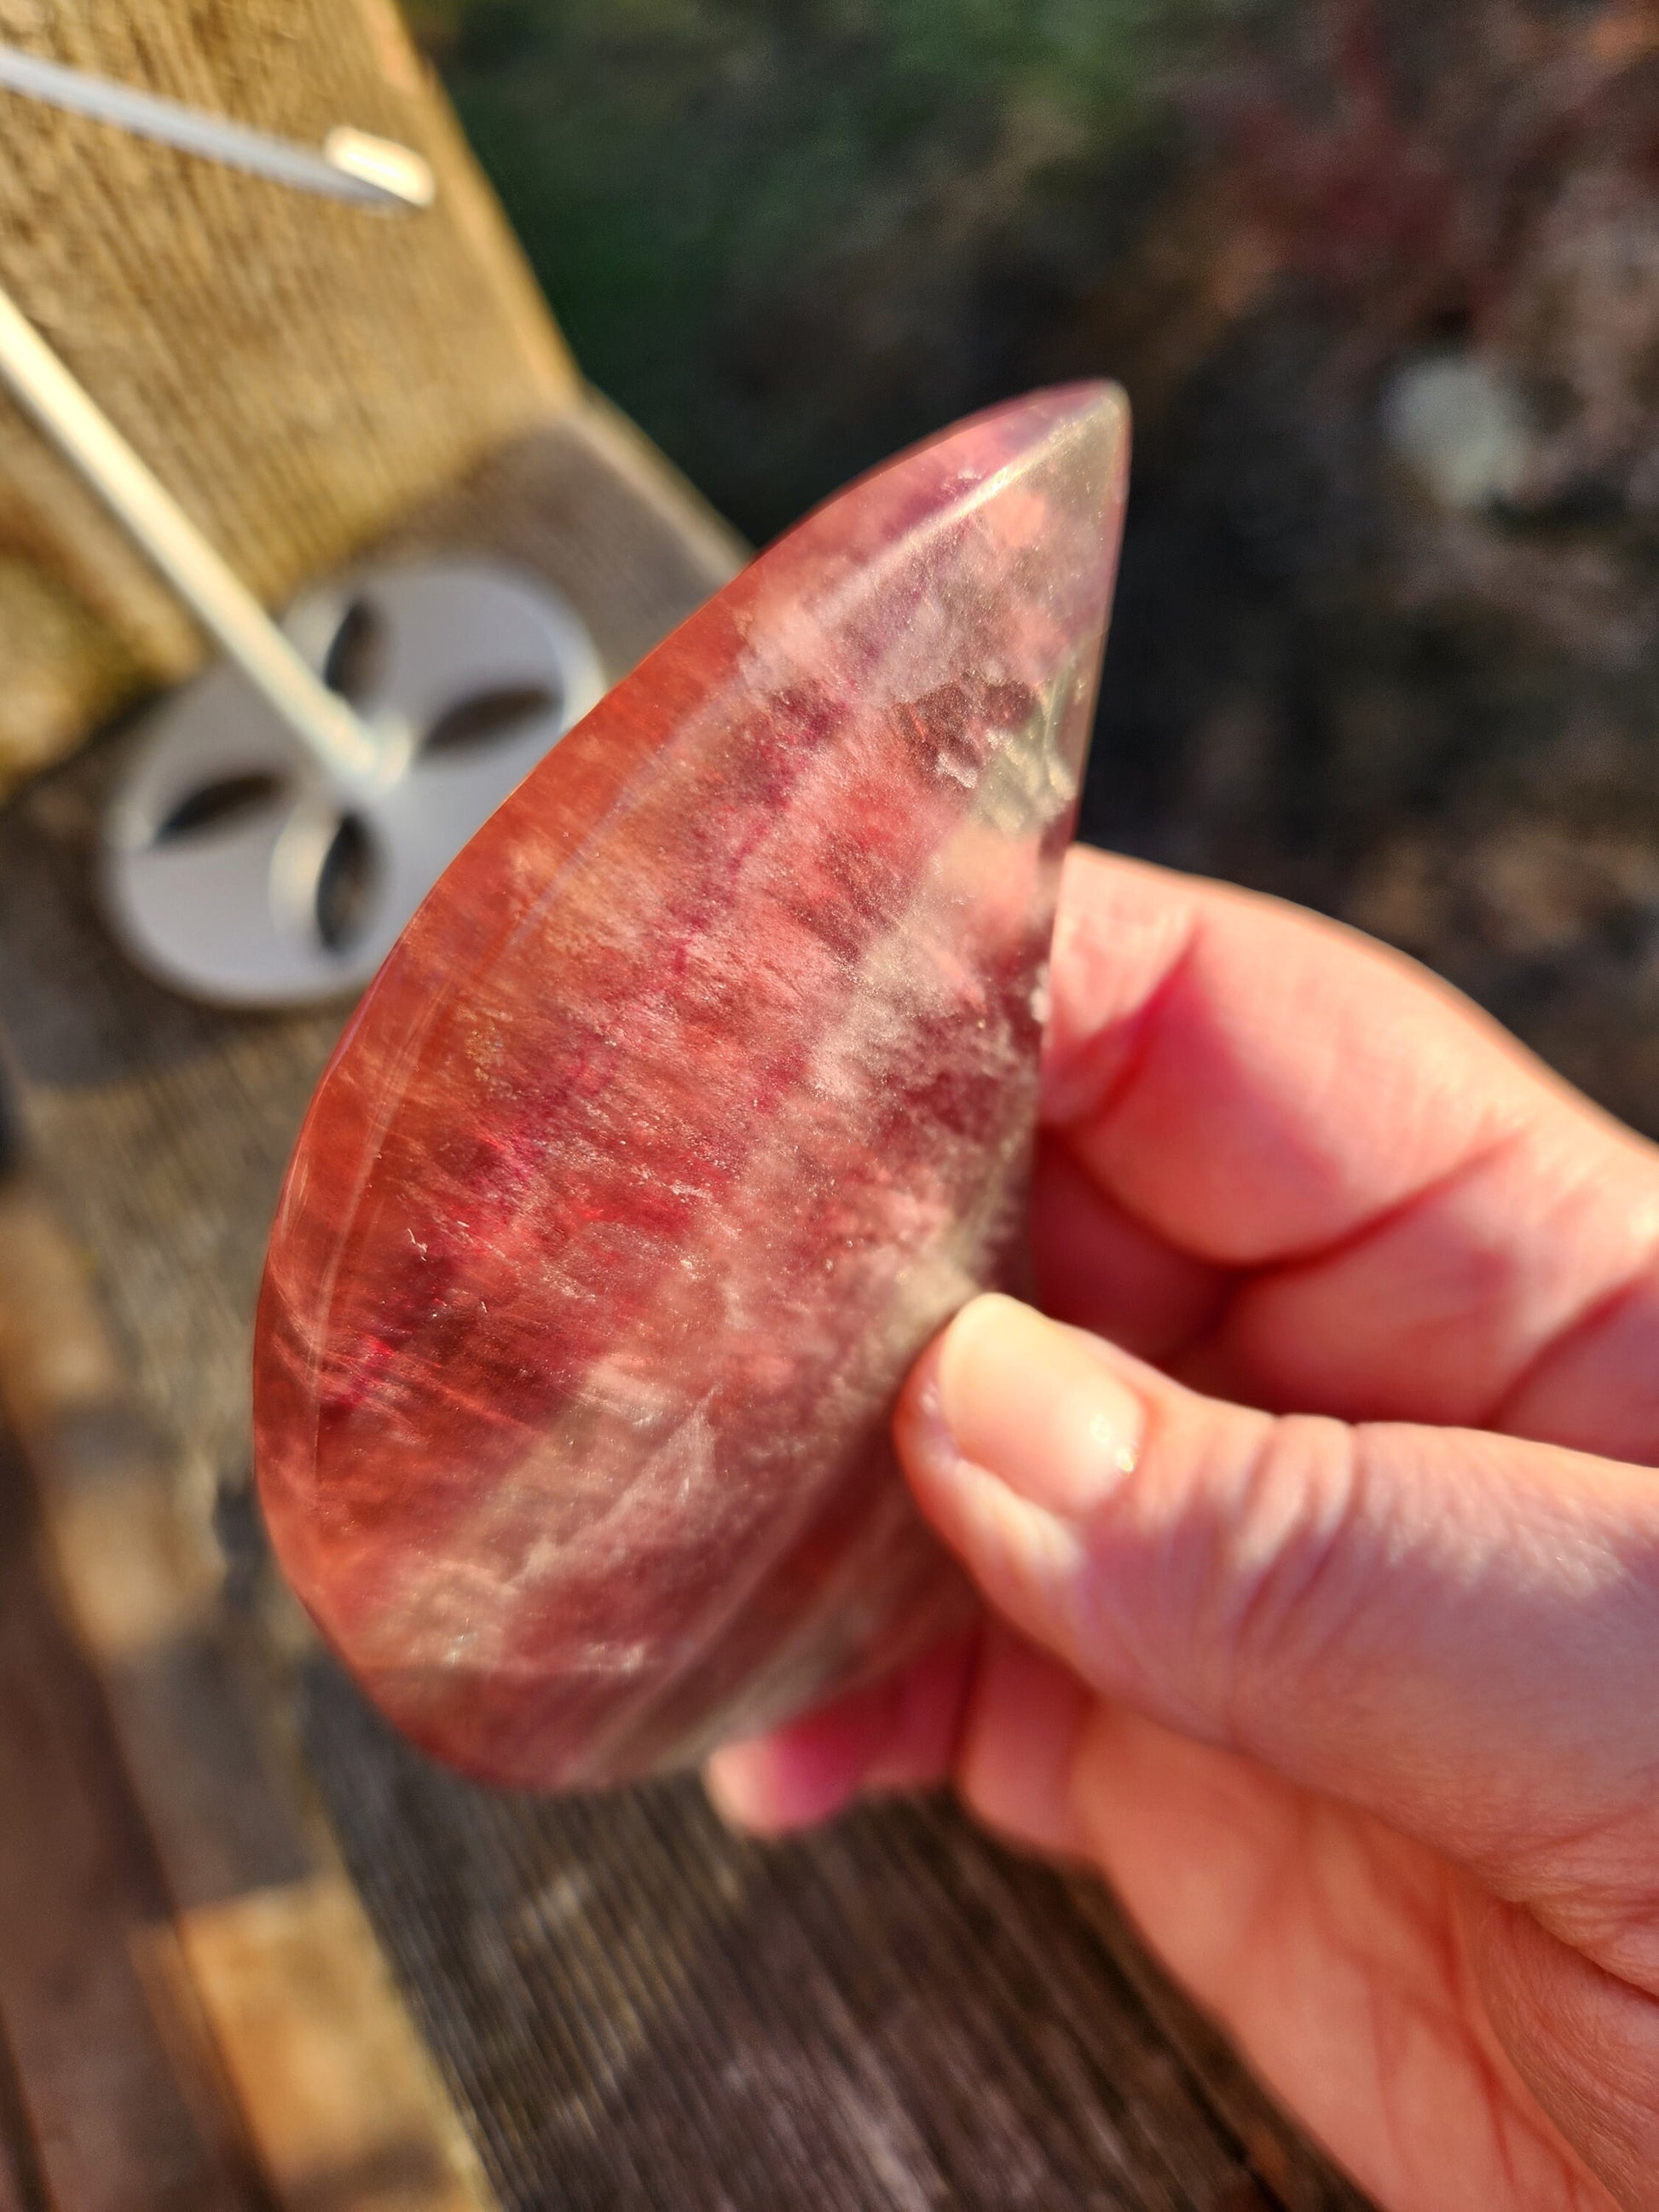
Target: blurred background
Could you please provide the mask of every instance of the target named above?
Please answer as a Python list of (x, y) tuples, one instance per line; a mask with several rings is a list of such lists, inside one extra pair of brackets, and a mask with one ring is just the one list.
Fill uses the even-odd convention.
[(1084, 829), (1091, 838), (1307, 899), (1428, 958), (1625, 1116), (1659, 1132), (1659, 15), (1630, 0), (418, 0), (413, 17), (583, 365), (740, 529), (762, 540), (857, 470), (965, 410), (1042, 380), (1108, 372), (1129, 387), (1139, 441), (1130, 529)]

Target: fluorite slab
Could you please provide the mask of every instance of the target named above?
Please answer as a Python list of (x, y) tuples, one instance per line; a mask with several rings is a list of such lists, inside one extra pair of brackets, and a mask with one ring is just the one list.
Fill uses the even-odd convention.
[(1075, 813), (1120, 527), (1127, 418), (1115, 389), (1087, 385), (1040, 393), (971, 420), (858, 483), (777, 543), (641, 665), (525, 781), (446, 872), (372, 986), (323, 1080), (299, 1140), (273, 1234), (257, 1331), (256, 1426), (261, 1497), (278, 1555), (315, 1621), (386, 1713), (425, 1747), (481, 1777), (544, 1788), (605, 1784), (678, 1764), (899, 1660), (959, 1615), (963, 1593), (909, 1508), (886, 1435), (895, 1392), (926, 1339), (980, 1286), (1018, 1280), (1056, 872)]

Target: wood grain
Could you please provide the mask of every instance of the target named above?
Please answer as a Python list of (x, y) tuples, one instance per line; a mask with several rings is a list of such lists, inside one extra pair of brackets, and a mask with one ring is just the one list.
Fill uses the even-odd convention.
[(0, 1461), (0, 2019), (15, 2079), (14, 2102), (32, 2144), (39, 2188), (64, 2212), (252, 2212), (261, 2198), (233, 2128), (198, 2073), (188, 2013), (163, 2018), (137, 1965), (145, 1937), (168, 1920), (166, 1886), (138, 1808), (128, 1788), (99, 1686), (57, 1613), (33, 1545), (21, 1464), (11, 1455)]
[(941, 1802), (883, 1807), (782, 1849), (738, 1843), (721, 1831), (694, 1784), (664, 1784), (612, 1799), (537, 1804), (486, 1795), (440, 1775), (393, 1742), (332, 1673), (319, 1666), (308, 1687), (307, 1737), (319, 1773), (352, 1776), (349, 1796), (332, 1799), (351, 1866), (410, 1980), (413, 2001), (473, 2123), (504, 2204), (539, 2207), (550, 2173), (572, 2212), (674, 2204), (741, 2212), (950, 2206), (980, 2212), (1059, 2205), (1105, 2212), (1244, 2212), (1250, 2205), (1332, 2212), (1358, 2203), (1296, 2139), (1158, 1975), (1103, 1899), (1084, 1911), (1060, 1877), (1005, 1856)]
[(426, 2051), (411, 2027), (355, 1893), (337, 1873), (186, 1913), (178, 1930), (183, 1964), (213, 2031), (275, 2197), (295, 2212), (483, 2212), (489, 2200), (476, 2172), (470, 2145), (448, 2116)]
[(35, 2144), (27, 2125), (27, 2112), (9, 2048), (0, 2048), (0, 2212), (47, 2212), (49, 2201)]
[(0, 1180), (0, 1414), (21, 1431), (21, 1455), (0, 1425), (0, 2212), (145, 2212), (175, 2206), (254, 2212), (490, 2212), (492, 2196), (395, 1988), (356, 1894), (287, 1786), (230, 1640), (211, 1534), (179, 1493), (127, 1385), (73, 1248), (37, 1191), (16, 1176)]
[[(170, 1480), (168, 1462), (138, 1412), (72, 1247), (38, 1193), (16, 1176), (0, 1182), (0, 1398), (23, 1448), (0, 1514), (38, 1510), (38, 1541), (12, 1556), (0, 1542), (0, 1599), (21, 1579), (0, 1626), (0, 1783), (27, 1782), (5, 1799), (18, 1808), (0, 1838), (0, 2038), (15, 2047), (15, 2136), (65, 2206), (162, 2203), (150, 2137), (158, 2115), (183, 2100), (210, 2144), (232, 2147), (241, 2201), (290, 2212), (492, 2212), (492, 2199), (336, 1854), (295, 1796), (246, 1658), (230, 1638), (212, 1534)], [(76, 1745), (77, 1797), (16, 1710), (31, 1692), (58, 1717), (82, 1705), (106, 1722)], [(73, 1909), (64, 1875), (101, 1898), (116, 1885), (105, 1858), (126, 1873), (121, 1954), (111, 1961), (107, 1913)], [(44, 1948), (61, 2033), (42, 2041), (31, 1961)], [(75, 2160), (64, 2185), (49, 2132), (67, 2103)], [(97, 2072), (83, 2097), (66, 2100), (60, 2082), (68, 2051)], [(127, 2099), (104, 2094), (105, 2073), (135, 2085)], [(76, 1807), (94, 1790), (99, 1810), (77, 1820)], [(137, 1981), (144, 2009), (116, 2002)]]
[[(440, 196), (428, 213), (391, 216), (301, 194), (0, 89), (0, 279), (158, 475), (256, 592), (274, 604), (364, 543), (408, 507), (577, 398), (575, 373), (446, 106), (385, 0), (0, 0), (0, 40), (314, 145), (342, 121), (412, 144), (434, 165)], [(201, 650), (195, 630), (86, 489), (5, 400), (0, 404), (0, 784), (64, 751), (120, 701), (194, 666)]]

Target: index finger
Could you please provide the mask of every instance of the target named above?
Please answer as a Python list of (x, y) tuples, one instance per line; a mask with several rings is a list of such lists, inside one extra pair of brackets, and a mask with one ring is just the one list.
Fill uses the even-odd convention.
[(1659, 1304), (1659, 1154), (1554, 1078), (1498, 1026), (1413, 963), (1352, 932), (1279, 902), (1079, 848), (1067, 863), (1053, 967), (1042, 1111), (1052, 1136), (1152, 1248), (1219, 1272), (1230, 1285), (1215, 1319), (1175, 1364), (1204, 1389), (1281, 1408), (1494, 1426), (1645, 1459), (1659, 1434), (1659, 1395), (1651, 1355), (1631, 1356)]
[(1583, 1117), (1587, 1140), (1609, 1153), (1638, 1142), (1549, 1074), (1517, 1042), (1429, 972), (1355, 932), (1273, 899), (1078, 847), (1067, 857), (1052, 966), (1042, 1114), (1113, 1196), (1170, 1243), (1213, 1265), (1255, 1268), (1314, 1255), (1343, 1241), (1495, 1147), (1567, 1112)]

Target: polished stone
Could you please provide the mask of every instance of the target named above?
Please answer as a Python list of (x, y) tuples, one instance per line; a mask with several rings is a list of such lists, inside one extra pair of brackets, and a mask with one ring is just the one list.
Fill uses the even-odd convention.
[(963, 1593), (909, 1506), (886, 1435), (894, 1395), (920, 1346), (980, 1286), (1019, 1280), (1048, 951), (1060, 859), (1074, 817), (1120, 526), (1127, 422), (1113, 389), (1089, 385), (1037, 394), (973, 419), (863, 479), (777, 543), (645, 661), (537, 769), (447, 872), (362, 1001), (305, 1121), (275, 1226), (258, 1328), (255, 1414), (261, 1496), (281, 1561), (325, 1636), (390, 1717), (432, 1752), (483, 1777), (544, 1788), (607, 1783), (675, 1765), (897, 1661), (958, 1616)]

